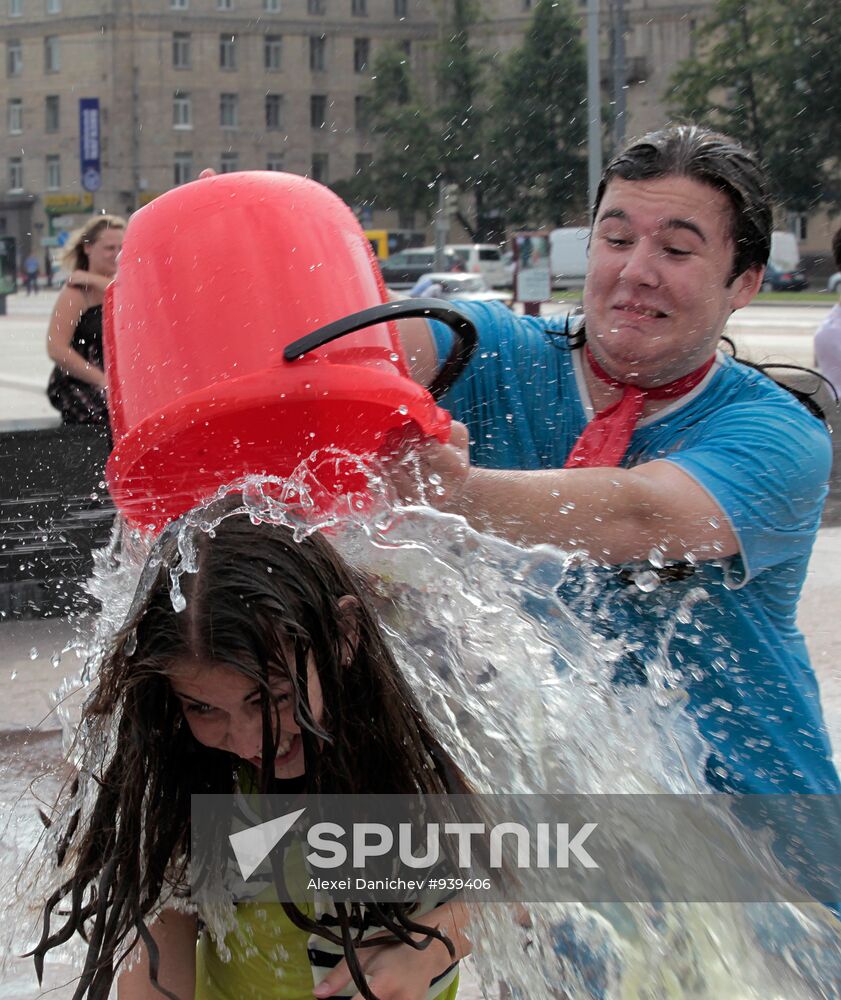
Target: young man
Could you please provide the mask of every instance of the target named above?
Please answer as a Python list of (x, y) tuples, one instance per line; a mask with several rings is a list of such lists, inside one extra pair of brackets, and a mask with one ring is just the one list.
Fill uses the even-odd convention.
[[(608, 165), (597, 195), (582, 323), (516, 317), (489, 304), (460, 304), (479, 329), (480, 345), (470, 366), (443, 403), (459, 422), (449, 446), (428, 442), (419, 449), (428, 472), (442, 478), (443, 494), (430, 491), (429, 502), (463, 514), (474, 525), (525, 544), (545, 542), (586, 552), (600, 565), (580, 580), (571, 574), (561, 595), (603, 634), (621, 638), (627, 651), (618, 679), (644, 682), (650, 670), (676, 670), (689, 696), (688, 707), (710, 747), (705, 777), (713, 789), (759, 793), (839, 791), (814, 676), (796, 620), (797, 604), (827, 489), (831, 455), (828, 431), (795, 397), (765, 376), (716, 350), (728, 317), (757, 294), (768, 257), (772, 217), (766, 180), (752, 155), (727, 138), (696, 127), (672, 127), (652, 134), (629, 147)], [(408, 321), (401, 330), (416, 378), (428, 382), (449, 342), (446, 331), (423, 321)]]

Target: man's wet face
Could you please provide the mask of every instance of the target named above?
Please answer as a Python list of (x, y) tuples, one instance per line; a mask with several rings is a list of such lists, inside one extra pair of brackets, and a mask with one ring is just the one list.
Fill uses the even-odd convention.
[(731, 206), (725, 194), (703, 183), (681, 175), (642, 181), (611, 180), (605, 192), (594, 224), (584, 298), (588, 343), (603, 367), (618, 379), (646, 385), (664, 384), (699, 367), (714, 351), (731, 311), (748, 303), (755, 293), (759, 272), (748, 271), (729, 284), (735, 252), (731, 235)]

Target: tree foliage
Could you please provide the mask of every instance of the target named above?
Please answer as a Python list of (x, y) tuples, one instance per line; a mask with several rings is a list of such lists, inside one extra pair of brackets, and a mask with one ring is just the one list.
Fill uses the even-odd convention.
[(793, 211), (807, 211), (820, 201), (841, 207), (838, 124), (841, 96), (841, 24), (835, 0), (718, 0), (711, 16), (699, 30), (697, 56), (681, 64), (673, 80), (671, 103), (674, 114), (724, 130), (757, 152), (768, 168), (779, 201)]
[(475, 34), (483, 16), (479, 0), (439, 0), (440, 29), (435, 58), (435, 99), (424, 103), (417, 93), (404, 53), (394, 46), (383, 49), (374, 61), (370, 113), (370, 126), (378, 141), (370, 173), (334, 186), (348, 200), (419, 213), (430, 219), (436, 204), (435, 181), (453, 183), (472, 200), (472, 210), (458, 217), (473, 239), (482, 241), (498, 233), (503, 222), (520, 226), (554, 225), (577, 215), (586, 203), (586, 66), (584, 48), (571, 0), (538, 0), (523, 46), (508, 57), (496, 82), (489, 71), (490, 59), (476, 46)]
[(460, 218), (474, 239), (483, 239), (484, 220), (483, 155), (486, 138), (486, 62), (472, 43), (472, 33), (481, 16), (481, 7), (477, 0), (450, 0), (437, 6), (442, 22), (436, 62), (437, 103), (435, 117), (439, 133), (441, 174), (445, 180), (473, 194), (475, 219)]
[(578, 215), (586, 205), (586, 56), (578, 21), (568, 0), (539, 0), (522, 46), (509, 56), (501, 75), (494, 105), (495, 127), (488, 146), (493, 160), (493, 184), (496, 197), (507, 206), (510, 222), (525, 227), (555, 226)]
[(438, 172), (438, 148), (430, 114), (417, 96), (405, 54), (395, 46), (387, 46), (380, 51), (373, 63), (373, 80), (368, 107), (368, 125), (378, 141), (368, 171), (353, 178), (333, 185), (335, 192), (354, 205), (366, 204), (384, 209), (394, 209), (409, 217), (419, 213), (425, 218), (429, 217), (435, 204), (435, 193), (430, 186)]

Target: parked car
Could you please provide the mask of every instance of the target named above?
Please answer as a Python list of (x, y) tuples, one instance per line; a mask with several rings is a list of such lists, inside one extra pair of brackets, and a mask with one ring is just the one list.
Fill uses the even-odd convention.
[(431, 272), (422, 279), (412, 291), (415, 296), (488, 302), (499, 301), (510, 307), (513, 297), (510, 292), (489, 289), (483, 277), (477, 274), (442, 272)]
[(590, 236), (590, 229), (586, 227), (566, 227), (554, 229), (550, 234), (550, 261), (553, 288), (583, 288), (587, 271)]
[(762, 284), (762, 291), (799, 291), (808, 287), (808, 282), (803, 271), (799, 268), (783, 270), (775, 264), (769, 261), (766, 268)]
[[(435, 267), (435, 252), (434, 248), (425, 247), (401, 251), (392, 255), (385, 261), (381, 263), (381, 269), (384, 281), (387, 286), (394, 289), (411, 289), (420, 277), (433, 271)], [(462, 267), (461, 259), (454, 253), (450, 251), (445, 251), (445, 269)]]
[(835, 272), (829, 279), (827, 285), (827, 290), (833, 293), (841, 293), (841, 272)]
[(506, 266), (503, 257), (503, 251), (499, 246), (492, 244), (451, 244), (446, 247), (448, 252), (452, 251), (460, 258), (466, 272), (481, 275), (489, 288), (506, 286), (511, 284), (510, 272)]

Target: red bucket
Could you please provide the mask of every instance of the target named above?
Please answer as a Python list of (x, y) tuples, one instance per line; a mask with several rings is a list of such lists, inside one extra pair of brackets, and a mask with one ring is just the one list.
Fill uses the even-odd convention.
[[(247, 474), (287, 476), (313, 452), (333, 448), (364, 456), (377, 453), (389, 432), (414, 423), (421, 434), (448, 440), (450, 416), (434, 404), (445, 385), (424, 389), (410, 379), (391, 318), (422, 314), (445, 320), (460, 334), (445, 380), (449, 385), (475, 345), (475, 332), (464, 318), (434, 300), (385, 303), (385, 289), (369, 243), (349, 208), (325, 187), (299, 176), (274, 172), (248, 172), (209, 177), (168, 192), (133, 215), (127, 227), (117, 277), (105, 297), (104, 334), (110, 415), (116, 444), (107, 464), (107, 481), (116, 505), (131, 524), (156, 530), (233, 480)], [(337, 463), (326, 491), (334, 496), (364, 490), (365, 478), (348, 463)]]

